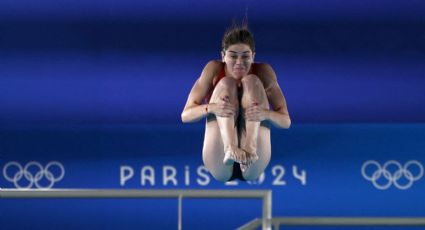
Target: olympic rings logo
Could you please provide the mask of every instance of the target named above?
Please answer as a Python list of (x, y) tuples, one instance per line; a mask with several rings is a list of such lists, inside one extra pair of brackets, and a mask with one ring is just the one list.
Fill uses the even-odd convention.
[[(403, 166), (398, 162), (394, 160), (387, 161), (382, 167), (378, 162), (373, 160), (369, 160), (364, 163), (361, 169), (361, 173), (366, 180), (371, 181), (375, 188), (382, 190), (386, 190), (392, 185), (399, 189), (404, 190), (410, 188), (413, 184), (413, 182), (418, 180), (423, 177), (424, 171), (423, 165), (419, 161), (413, 160), (406, 162)], [(371, 170), (375, 170), (371, 174), (366, 172), (371, 172)], [(412, 172), (415, 168), (418, 169)]]
[[(35, 185), (36, 188), (43, 189), (48, 189), (52, 188), (55, 183), (63, 179), (65, 172), (64, 166), (60, 163), (56, 161), (49, 162), (44, 168), (40, 163), (33, 161), (29, 162), (23, 167), (17, 162), (13, 161), (6, 164), (3, 169), (3, 174), (5, 179), (10, 182), (13, 182), (16, 188), (23, 189), (27, 189), (31, 188)], [(54, 175), (51, 168), (55, 168), (59, 169), (53, 171), (59, 171), (58, 175)], [(46, 183), (48, 185), (42, 185)], [(27, 185), (22, 185), (25, 183)]]

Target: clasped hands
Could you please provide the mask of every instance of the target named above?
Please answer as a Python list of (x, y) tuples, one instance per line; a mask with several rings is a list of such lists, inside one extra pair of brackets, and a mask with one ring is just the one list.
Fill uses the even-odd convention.
[[(223, 97), (221, 103), (210, 103), (208, 106), (208, 112), (212, 113), (219, 117), (235, 117), (237, 114), (239, 110), (239, 106), (231, 103), (228, 97)], [(254, 102), (247, 107), (248, 108), (243, 108), (242, 111), (243, 118), (247, 121), (256, 121), (260, 122), (266, 119), (266, 115), (267, 111), (266, 109), (260, 107), (258, 103)]]

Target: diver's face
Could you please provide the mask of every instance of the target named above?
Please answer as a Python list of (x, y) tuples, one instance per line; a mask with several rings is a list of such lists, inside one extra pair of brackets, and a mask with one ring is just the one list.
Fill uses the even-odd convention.
[(239, 43), (229, 46), (227, 50), (222, 51), (222, 61), (226, 63), (227, 74), (239, 80), (240, 79), (248, 74), (254, 59), (255, 54), (250, 48), (247, 44)]

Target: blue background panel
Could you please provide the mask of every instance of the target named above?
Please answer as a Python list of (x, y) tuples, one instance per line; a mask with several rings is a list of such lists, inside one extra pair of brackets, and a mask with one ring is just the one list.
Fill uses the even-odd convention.
[[(202, 166), (201, 154), (203, 125), (125, 125), (57, 126), (28, 126), (3, 129), (0, 134), (3, 143), (0, 165), (3, 169), (8, 162), (16, 161), (23, 165), (35, 160), (45, 166), (48, 162), (57, 161), (64, 165), (65, 178), (54, 184), (53, 188), (110, 188), (135, 189), (271, 189), (273, 193), (273, 216), (422, 216), (425, 212), (423, 194), (425, 187), (423, 176), (418, 177), (407, 189), (401, 189), (393, 183), (386, 189), (379, 189), (363, 176), (361, 170), (366, 162), (373, 160), (382, 165), (394, 159), (403, 167), (410, 161), (415, 160), (420, 165), (412, 165), (406, 168), (413, 176), (419, 175), (425, 161), (423, 153), (425, 147), (424, 124), (312, 124), (308, 125), (295, 125), (289, 130), (272, 129), (272, 160), (261, 179), (248, 183), (224, 184), (213, 179)], [(34, 218), (39, 215), (57, 215), (55, 209), (61, 206), (65, 216), (39, 223), (40, 227), (54, 225), (67, 227), (67, 223), (73, 219), (68, 216), (80, 217), (92, 216), (93, 223), (77, 222), (76, 226), (90, 227), (109, 226), (113, 229), (122, 222), (126, 226), (147, 226), (151, 229), (161, 229), (162, 223), (176, 225), (177, 200), (120, 200), (112, 201), (108, 199), (92, 200), (12, 200), (2, 200), (1, 217), (7, 230), (15, 223), (7, 220), (25, 217)], [(201, 222), (212, 228), (234, 228), (261, 215), (261, 202), (252, 200), (184, 199), (184, 225), (193, 230)], [(146, 180), (143, 185), (141, 171), (147, 167), (152, 167), (155, 185)], [(0, 182), (3, 189), (16, 187), (2, 175)], [(387, 168), (393, 178), (399, 169), (393, 165)], [(410, 181), (403, 175), (396, 182), (405, 186)], [(385, 185), (389, 181), (381, 176), (376, 183)], [(176, 173), (175, 180), (164, 181), (172, 172)], [(56, 176), (60, 174), (59, 169), (51, 166), (51, 172)], [(370, 175), (377, 171), (374, 167), (369, 166), (366, 171)], [(39, 184), (47, 187), (48, 181), (44, 178)], [(157, 224), (161, 214), (166, 220)], [(19, 182), (23, 187), (27, 182), (22, 178)], [(17, 171), (10, 168), (7, 171), (11, 175)], [(304, 181), (297, 176), (305, 172)], [(233, 221), (223, 221), (231, 215)], [(33, 202), (32, 207), (21, 208)], [(36, 174), (36, 167), (31, 172)], [(42, 214), (35, 210), (43, 210)]]
[[(379, 190), (361, 174), (364, 163), (374, 160), (382, 166), (393, 160), (403, 166), (414, 159), (420, 166), (407, 167), (412, 174), (417, 176), (424, 163), (425, 135), (425, 66), (425, 37), (424, 2), (419, 0), (382, 2), (361, 1), (270, 1), (239, 0), (223, 2), (205, 0), (175, 1), (111, 1), (18, 1), (2, 0), (0, 4), (0, 169), (14, 160), (23, 166), (34, 160), (44, 167), (50, 162), (57, 161), (64, 165), (64, 178), (53, 184), (53, 188), (194, 189), (273, 189), (273, 216), (424, 216), (424, 178), (419, 176), (408, 189), (402, 190), (392, 182), (387, 189)], [(262, 179), (252, 183), (223, 184), (214, 180), (202, 166), (203, 121), (196, 124), (181, 124), (180, 115), (191, 87), (206, 63), (212, 59), (220, 59), (220, 43), (223, 33), (233, 20), (240, 21), (246, 14), (256, 40), (256, 61), (270, 63), (277, 73), (279, 83), (286, 97), (293, 125), (290, 130), (272, 129), (272, 160)], [(4, 200), (0, 199), (0, 229), (123, 229), (127, 228), (166, 229), (177, 225), (177, 200), (89, 199)], [(260, 202), (237, 200), (193, 200), (184, 200), (183, 227), (198, 230), (200, 222), (212, 229), (232, 229), (260, 215)], [(140, 171), (152, 166), (155, 174), (155, 185), (142, 184)], [(163, 170), (176, 173), (177, 184), (163, 184)], [(15, 187), (1, 172), (0, 187)], [(128, 180), (124, 180), (120, 168), (135, 173)], [(392, 177), (396, 177), (397, 168), (393, 165), (387, 168)], [(294, 175), (305, 171), (305, 184)], [(51, 166), (53, 175), (60, 175), (60, 169)], [(409, 183), (405, 174), (397, 183)], [(384, 184), (389, 181), (382, 177), (376, 182)], [(46, 186), (49, 182), (45, 177), (39, 184)], [(368, 174), (376, 172), (372, 166), (367, 168)], [(33, 166), (30, 171), (35, 174), (37, 169)]]
[(425, 5), (422, 1), (394, 1), (383, 3), (364, 1), (323, 1), (319, 3), (310, 1), (232, 1), (224, 3), (212, 1), (119, 1), (65, 1), (57, 2), (46, 0), (36, 4), (13, 1), (1, 1), (0, 9), (0, 124), (47, 123), (83, 124), (96, 123), (176, 124), (191, 88), (203, 67), (209, 60), (220, 59), (220, 44), (223, 33), (233, 20), (240, 21), (247, 13), (256, 41), (256, 61), (270, 63), (276, 71), (279, 82), (285, 94), (294, 123), (330, 123), (359, 122), (388, 123), (395, 122), (425, 122), (424, 66), (425, 56), (425, 22), (423, 16)]

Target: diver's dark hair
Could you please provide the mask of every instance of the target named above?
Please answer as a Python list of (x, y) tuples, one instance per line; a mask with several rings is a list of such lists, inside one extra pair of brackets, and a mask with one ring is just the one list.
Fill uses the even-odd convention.
[(223, 51), (227, 50), (229, 46), (236, 44), (241, 43), (248, 45), (252, 51), (253, 53), (255, 50), (255, 43), (253, 33), (249, 30), (248, 26), (247, 19), (243, 19), (242, 24), (238, 24), (234, 22), (233, 22), (232, 26), (227, 29), (223, 36), (222, 43), (222, 51)]

